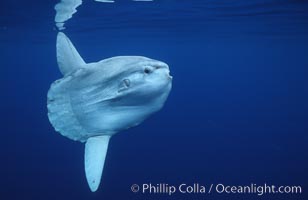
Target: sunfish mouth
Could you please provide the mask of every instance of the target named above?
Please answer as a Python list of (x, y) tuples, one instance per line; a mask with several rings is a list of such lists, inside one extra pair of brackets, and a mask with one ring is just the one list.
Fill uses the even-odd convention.
[(171, 79), (173, 78), (170, 74), (169, 66), (165, 63), (161, 62), (159, 64), (155, 65), (155, 68), (158, 69), (166, 69), (167, 71), (167, 77)]
[(156, 62), (151, 65), (154, 67), (157, 71), (157, 69), (159, 70), (161, 69), (166, 70), (166, 77), (170, 80), (174, 79), (173, 78), (170, 74), (170, 72), (169, 67), (166, 63), (158, 61), (154, 61)]

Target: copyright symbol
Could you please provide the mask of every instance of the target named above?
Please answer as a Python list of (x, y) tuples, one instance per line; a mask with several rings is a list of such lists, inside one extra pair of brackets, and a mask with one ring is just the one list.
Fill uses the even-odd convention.
[(131, 187), (131, 191), (135, 193), (137, 193), (139, 190), (139, 185), (135, 184), (134, 183)]

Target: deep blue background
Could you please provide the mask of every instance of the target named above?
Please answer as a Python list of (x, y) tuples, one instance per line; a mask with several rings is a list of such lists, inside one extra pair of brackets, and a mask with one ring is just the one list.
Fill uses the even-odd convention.
[[(46, 97), (50, 84), (61, 76), (56, 64), (55, 43), (57, 32), (54, 27), (54, 1), (16, 1), (6, 0), (0, 2), (0, 92), (1, 125), (0, 166), (0, 199), (8, 200), (17, 199), (29, 200), (80, 199), (278, 199), (307, 199), (308, 139), (308, 6), (307, 1), (243, 1), (210, 1), (196, 0), (192, 1), (158, 0), (154, 2), (135, 2), (120, 0), (113, 4), (100, 4), (93, 1), (86, 1), (71, 20), (67, 22), (65, 31), (86, 61), (91, 62), (118, 55), (141, 55), (164, 61), (169, 64), (173, 77), (173, 89), (164, 108), (141, 125), (116, 135), (111, 140), (100, 189), (95, 193), (91, 193), (85, 179), (83, 165), (83, 144), (66, 139), (54, 131), (47, 118)], [(140, 184), (149, 182), (174, 184), (198, 182), (205, 185), (220, 183), (232, 185), (262, 184), (287, 185), (301, 185), (304, 191), (302, 195), (267, 195), (260, 197), (254, 194), (247, 195), (177, 195), (173, 196), (132, 194), (129, 186), (134, 183)]]

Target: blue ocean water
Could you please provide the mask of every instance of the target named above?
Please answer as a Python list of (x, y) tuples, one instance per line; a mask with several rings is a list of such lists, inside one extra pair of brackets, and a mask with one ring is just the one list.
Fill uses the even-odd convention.
[[(173, 78), (173, 88), (164, 108), (140, 125), (118, 134), (111, 139), (100, 189), (95, 193), (90, 192), (84, 174), (83, 164), (84, 144), (67, 139), (55, 132), (47, 118), (46, 95), (51, 83), (62, 76), (57, 68), (55, 46), (57, 31), (54, 24), (54, 5), (58, 2), (49, 0), (41, 1), (36, 0), (28, 1), (5, 0), (0, 2), (0, 22), (1, 94), (0, 107), (1, 111), (0, 182), (0, 199), (9, 200), (13, 199), (36, 200), (72, 199), (76, 200), (93, 199), (256, 199), (307, 199), (308, 132), (308, 2), (297, 0), (228, 0), (217, 1), (207, 0), (156, 0), (152, 2), (136, 2), (120, 0), (113, 4), (105, 4), (92, 1), (85, 1), (73, 18), (67, 22), (65, 31), (87, 63), (118, 55), (142, 55), (169, 63)], [(303, 194), (216, 194), (149, 194), (133, 193), (130, 188), (132, 184), (144, 183), (177, 185), (199, 183), (207, 187), (212, 184), (238, 185), (263, 184), (291, 186), (298, 185), (303, 188)]]

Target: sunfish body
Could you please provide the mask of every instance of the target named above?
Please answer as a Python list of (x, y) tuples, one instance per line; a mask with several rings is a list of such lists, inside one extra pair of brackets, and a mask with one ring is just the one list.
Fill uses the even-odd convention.
[(64, 136), (76, 141), (85, 142), (85, 171), (88, 184), (92, 192), (97, 190), (100, 182), (110, 137), (120, 131), (130, 128), (139, 124), (152, 114), (162, 108), (170, 92), (172, 83), (172, 78), (169, 74), (169, 68), (167, 64), (149, 58), (138, 56), (122, 56), (109, 58), (95, 63), (85, 63), (71, 42), (64, 33), (59, 32), (57, 38), (57, 59), (60, 70), (64, 76), (63, 78), (54, 82), (49, 90), (47, 106), (49, 119), (54, 128)]

